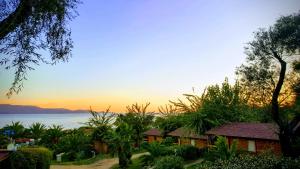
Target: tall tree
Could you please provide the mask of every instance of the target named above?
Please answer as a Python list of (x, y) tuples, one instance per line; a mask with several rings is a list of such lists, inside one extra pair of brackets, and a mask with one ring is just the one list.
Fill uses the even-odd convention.
[(132, 127), (133, 133), (133, 140), (135, 141), (135, 145), (139, 147), (141, 143), (143, 140), (143, 133), (149, 128), (153, 121), (154, 117), (153, 112), (150, 112), (147, 110), (150, 104), (151, 103), (146, 103), (145, 105), (136, 103), (126, 107), (127, 109), (127, 113), (125, 114), (120, 114), (117, 119), (116, 123), (117, 127), (120, 123), (125, 123)]
[(247, 58), (247, 64), (240, 67), (237, 72), (241, 77), (243, 81), (259, 86), (263, 86), (268, 82), (274, 83), (274, 88), (272, 88), (271, 108), (272, 118), (278, 125), (280, 129), (279, 136), (283, 153), (286, 155), (290, 155), (291, 149), (291, 138), (294, 133), (292, 130), (299, 120), (299, 117), (295, 117), (295, 119), (290, 121), (287, 125), (280, 115), (281, 111), (279, 101), (279, 97), (283, 86), (286, 79), (286, 75), (289, 70), (288, 64), (296, 58), (299, 58), (300, 40), (300, 12), (292, 15), (280, 17), (275, 24), (267, 29), (261, 29), (255, 33), (254, 40), (248, 43), (246, 50)]
[(44, 124), (37, 122), (35, 123), (33, 123), (29, 128), (30, 133), (32, 138), (36, 139), (34, 140), (37, 141), (41, 138), (45, 131), (46, 127)]
[(114, 132), (111, 132), (109, 140), (109, 144), (110, 150), (112, 154), (117, 154), (119, 159), (119, 168), (122, 169), (126, 169), (131, 162), (132, 150), (133, 144), (133, 140), (132, 135), (133, 137), (133, 131), (131, 127), (126, 123), (124, 123), (120, 122)]
[[(0, 0), (0, 65), (5, 66), (5, 69), (15, 69), (15, 77), (11, 87), (6, 95), (10, 96), (14, 93), (18, 93), (22, 88), (23, 84), (23, 80), (26, 80), (26, 74), (28, 70), (33, 70), (33, 64), (37, 65), (42, 62), (43, 63), (55, 64), (59, 61), (66, 61), (71, 55), (71, 50), (73, 46), (71, 38), (71, 31), (67, 23), (74, 18), (77, 14), (76, 10), (79, 0)], [(45, 58), (40, 52), (43, 50), (50, 52), (50, 60)]]
[(179, 110), (186, 113), (186, 118), (188, 122), (186, 125), (192, 128), (197, 132), (201, 134), (213, 127), (215, 127), (229, 122), (248, 121), (253, 121), (257, 120), (255, 116), (254, 112), (246, 103), (246, 99), (243, 94), (239, 83), (235, 83), (234, 85), (230, 85), (227, 79), (220, 85), (212, 85), (206, 88), (206, 89), (201, 96), (189, 94), (185, 95), (187, 101), (177, 100), (179, 101), (172, 102), (177, 108)]

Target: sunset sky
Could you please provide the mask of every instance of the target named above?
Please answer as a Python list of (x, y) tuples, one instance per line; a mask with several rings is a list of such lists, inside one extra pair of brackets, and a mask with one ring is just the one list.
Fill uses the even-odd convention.
[(88, 109), (90, 105), (97, 110), (102, 110), (111, 105), (111, 110), (120, 112), (124, 111), (126, 106), (136, 102), (140, 103), (151, 102), (151, 110), (156, 110), (157, 106), (165, 104), (170, 100), (174, 100), (181, 97), (183, 93), (191, 93), (193, 87), (198, 94), (208, 85), (221, 83), (227, 76), (232, 83), (235, 78), (235, 69), (245, 60), (244, 47), (253, 37), (253, 32), (262, 27), (267, 27), (273, 24), (278, 17), (300, 11), (300, 0), (151, 0), (112, 0), (107, 1), (91, 0), (85, 0), (78, 8), (79, 16), (71, 22), (72, 36), (74, 42), (73, 57), (66, 63), (60, 63), (54, 66), (46, 65), (35, 66), (36, 70), (28, 72), (28, 79), (24, 84), (23, 91), (17, 95), (13, 95), (9, 100), (5, 95), (14, 79), (14, 70), (7, 71), (0, 67), (0, 104), (36, 105), (42, 107), (77, 109)]

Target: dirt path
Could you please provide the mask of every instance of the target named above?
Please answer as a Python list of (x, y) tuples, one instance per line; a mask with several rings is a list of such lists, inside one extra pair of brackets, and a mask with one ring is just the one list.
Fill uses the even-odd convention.
[[(118, 163), (118, 158), (109, 158), (111, 159), (106, 159), (100, 160), (92, 164), (88, 165), (51, 165), (50, 169), (108, 169), (112, 167), (114, 165)], [(139, 153), (141, 154), (136, 154), (132, 156), (132, 158), (136, 158), (148, 153)]]

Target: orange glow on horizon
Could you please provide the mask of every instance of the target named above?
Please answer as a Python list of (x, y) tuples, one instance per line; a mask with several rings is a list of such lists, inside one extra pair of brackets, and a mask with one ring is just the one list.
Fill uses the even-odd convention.
[[(1, 104), (24, 105), (42, 107), (40, 108), (63, 108), (71, 110), (89, 110), (91, 106), (91, 108), (96, 111), (103, 111), (110, 107), (110, 111), (115, 112), (126, 112), (126, 106), (137, 103), (129, 100), (120, 101), (116, 100), (112, 101), (106, 100), (107, 101), (92, 100), (94, 101), (82, 99), (78, 100), (54, 100), (48, 99), (36, 101), (34, 100), (18, 100), (4, 99), (0, 99), (0, 104)], [(157, 111), (158, 106), (160, 106), (166, 104), (167, 102), (156, 101), (156, 102), (152, 101), (152, 102), (149, 101), (151, 103), (148, 109), (148, 111)], [(139, 101), (138, 104), (144, 104), (148, 101)]]

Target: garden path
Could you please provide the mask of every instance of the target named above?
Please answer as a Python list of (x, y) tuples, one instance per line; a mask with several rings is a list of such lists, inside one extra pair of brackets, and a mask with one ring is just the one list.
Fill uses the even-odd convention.
[[(50, 169), (109, 169), (113, 166), (117, 164), (118, 164), (118, 158), (108, 158), (110, 159), (106, 159), (100, 160), (92, 164), (86, 165), (51, 165)], [(147, 154), (147, 151), (146, 153), (143, 153), (135, 154), (131, 157), (133, 158), (137, 158), (143, 155)]]

